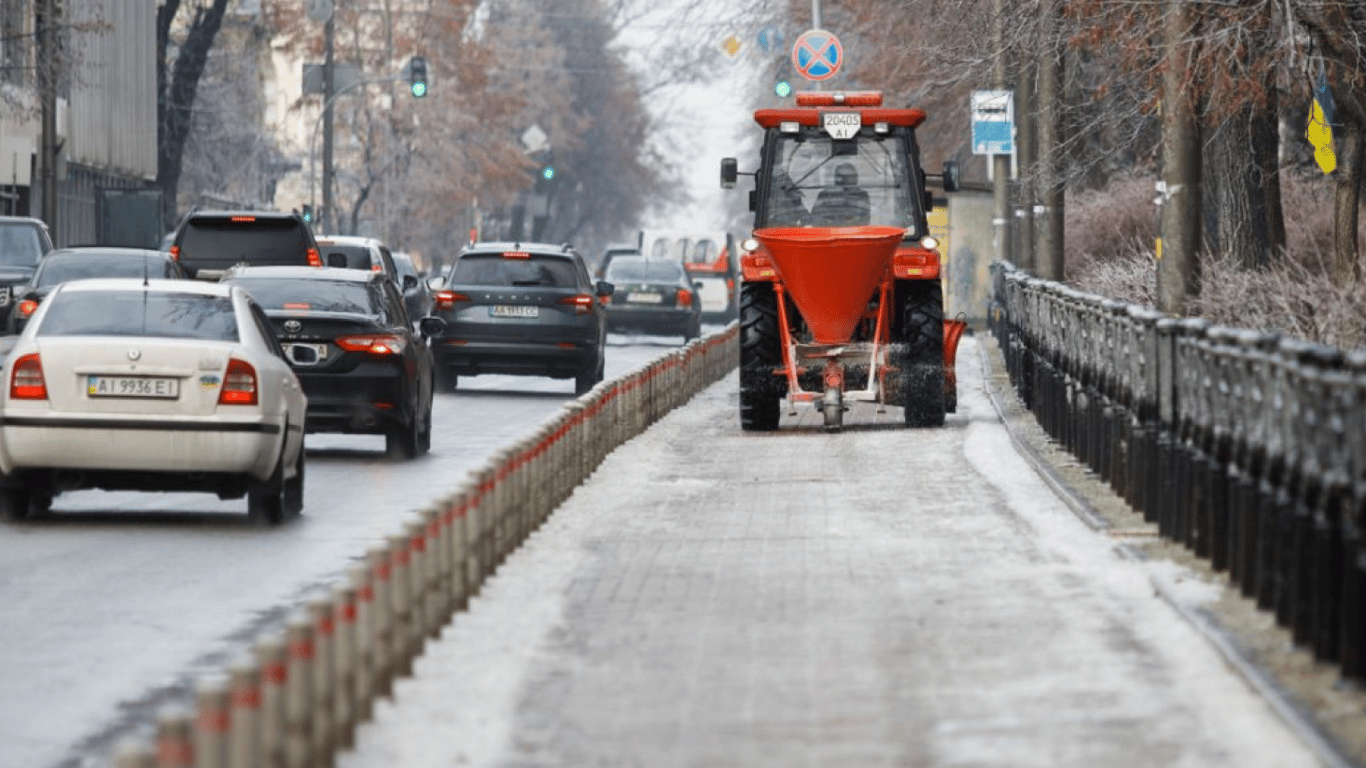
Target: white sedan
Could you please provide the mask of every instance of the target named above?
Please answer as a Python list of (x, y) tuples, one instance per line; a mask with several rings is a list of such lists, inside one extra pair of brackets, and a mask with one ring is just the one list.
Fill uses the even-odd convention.
[(57, 493), (81, 489), (212, 492), (225, 499), (247, 496), (250, 516), (275, 524), (303, 509), (305, 397), (263, 312), (245, 291), (232, 285), (180, 280), (100, 279), (63, 283), (41, 305), (6, 359), (0, 406), (0, 501), (14, 518), (46, 513)]

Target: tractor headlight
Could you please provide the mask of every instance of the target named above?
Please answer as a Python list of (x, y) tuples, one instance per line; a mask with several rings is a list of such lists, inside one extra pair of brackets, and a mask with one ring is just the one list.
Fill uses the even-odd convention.
[(748, 238), (742, 242), (741, 246), (745, 252), (751, 253), (757, 250), (760, 246), (759, 241), (755, 238)]
[(936, 250), (939, 244), (936, 238), (932, 236), (927, 236), (921, 239), (920, 244), (922, 247), (928, 250)]

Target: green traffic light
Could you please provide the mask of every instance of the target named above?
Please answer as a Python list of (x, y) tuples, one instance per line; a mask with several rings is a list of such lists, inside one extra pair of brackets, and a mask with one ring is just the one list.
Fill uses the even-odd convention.
[(424, 82), (416, 82), (412, 84), (411, 89), (413, 96), (419, 98), (425, 97), (427, 93), (427, 84)]
[(792, 87), (790, 83), (784, 80), (785, 81), (779, 81), (775, 86), (774, 91), (777, 96), (785, 98), (791, 95), (792, 91)]
[(542, 173), (542, 177), (547, 180), (552, 180), (555, 175), (555, 171), (552, 166), (548, 166), (543, 169)]

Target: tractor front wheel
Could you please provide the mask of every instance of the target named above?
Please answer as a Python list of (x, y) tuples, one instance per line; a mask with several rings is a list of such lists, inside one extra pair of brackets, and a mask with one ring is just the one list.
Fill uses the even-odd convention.
[(944, 384), (944, 328), (942, 291), (938, 280), (918, 280), (909, 282), (902, 291), (903, 346), (900, 363), (904, 404), (904, 417), (906, 425), (914, 427), (935, 427), (944, 425), (946, 408)]
[(740, 418), (742, 430), (751, 431), (771, 431), (777, 429), (780, 415), (781, 381), (773, 372), (782, 365), (781, 337), (778, 315), (777, 298), (771, 283), (742, 283), (740, 299), (740, 369)]

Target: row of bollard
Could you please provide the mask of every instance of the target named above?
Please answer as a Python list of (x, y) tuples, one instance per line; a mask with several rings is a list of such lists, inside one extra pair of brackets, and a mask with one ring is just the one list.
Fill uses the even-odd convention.
[(1366, 678), (1366, 375), (1366, 352), (1350, 352), (1251, 330), (1217, 326), (1201, 319), (1175, 319), (1150, 310), (1109, 301), (1024, 275), (1009, 265), (995, 265), (991, 324), (1014, 387), (1048, 434), (1087, 465), (1164, 537), (1182, 544), (1223, 574), (1320, 661), (1337, 663), (1345, 677)]
[(423, 509), (349, 571), (343, 583), (301, 605), (281, 631), (264, 638), (225, 671), (198, 681), (191, 700), (161, 712), (150, 733), (125, 739), (113, 756), (115, 768), (325, 768), (354, 743), (357, 727), (370, 718), (375, 700), (391, 696), (395, 681), (411, 674), (414, 660), (510, 554), (584, 481), (610, 452), (732, 369), (738, 358), (738, 326), (733, 324), (623, 376), (600, 384), (589, 393), (568, 404), (533, 433), (497, 452), (450, 494)]

